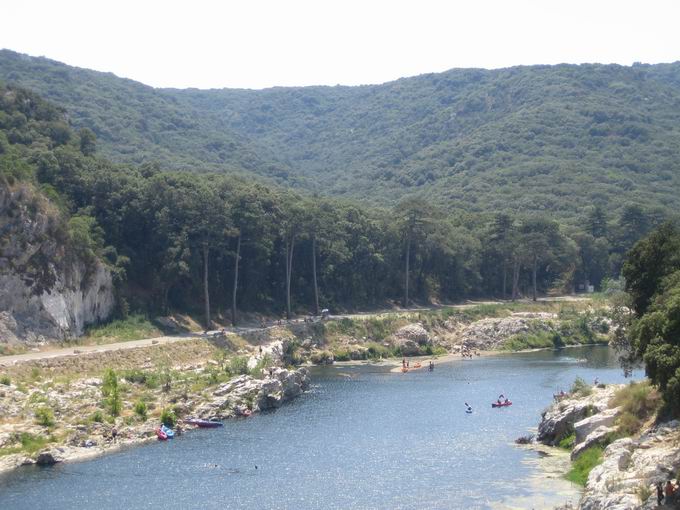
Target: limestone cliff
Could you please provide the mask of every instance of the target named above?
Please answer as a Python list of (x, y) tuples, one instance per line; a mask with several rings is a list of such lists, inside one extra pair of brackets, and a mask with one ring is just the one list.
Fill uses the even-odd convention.
[(96, 257), (87, 259), (71, 246), (67, 225), (61, 213), (41, 194), (26, 184), (10, 186), (7, 182), (0, 181), (0, 343), (37, 342), (53, 339), (62, 339), (82, 334), (85, 326), (105, 319), (111, 314), (114, 304), (111, 272)]

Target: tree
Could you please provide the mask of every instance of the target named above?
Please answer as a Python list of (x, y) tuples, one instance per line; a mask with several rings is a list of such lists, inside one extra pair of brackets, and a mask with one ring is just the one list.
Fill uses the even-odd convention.
[(91, 156), (95, 154), (96, 150), (96, 136), (90, 129), (86, 128), (82, 128), (79, 132), (80, 148), (81, 153), (86, 156)]
[(607, 219), (604, 210), (600, 205), (595, 205), (588, 213), (586, 221), (586, 232), (595, 238), (602, 238), (607, 236), (608, 232)]
[(239, 272), (242, 256), (243, 243), (261, 247), (270, 245), (271, 215), (267, 213), (267, 206), (262, 199), (267, 195), (266, 190), (258, 186), (252, 187), (239, 187), (228, 190), (229, 199), (232, 203), (231, 212), (234, 230), (233, 232), (236, 236), (234, 256), (234, 263), (231, 302), (231, 321), (233, 326), (237, 326), (237, 293), (239, 282)]
[(280, 235), (283, 241), (285, 253), (285, 281), (286, 303), (286, 316), (289, 321), (292, 317), (291, 304), (291, 282), (295, 244), (299, 235), (303, 228), (305, 213), (299, 197), (287, 193), (283, 198), (281, 205), (280, 217), (279, 221), (280, 227)]
[(559, 248), (561, 241), (558, 224), (556, 222), (540, 218), (530, 218), (521, 223), (520, 230), (520, 235), (521, 251), (523, 259), (529, 263), (531, 268), (532, 292), (532, 297), (533, 301), (537, 301), (537, 275), (540, 264), (545, 264), (554, 254)]
[(406, 308), (409, 304), (410, 265), (413, 245), (417, 249), (431, 231), (434, 220), (434, 211), (422, 197), (410, 197), (401, 202), (394, 211), (397, 218), (398, 225), (405, 247), (405, 255), (404, 260), (405, 264), (403, 298), (402, 306)]

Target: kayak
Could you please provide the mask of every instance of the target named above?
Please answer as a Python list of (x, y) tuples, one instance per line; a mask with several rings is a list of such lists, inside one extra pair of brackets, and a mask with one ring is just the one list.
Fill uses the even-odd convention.
[(467, 414), (472, 414), (473, 411), (470, 409), (469, 409), (465, 411)]
[(405, 367), (404, 367), (400, 370), (404, 373), (408, 372), (409, 369)]
[(174, 438), (175, 434), (175, 433), (172, 429), (167, 427), (164, 425), (161, 426), (161, 431), (165, 434), (167, 439), (171, 439)]
[(200, 428), (215, 428), (223, 426), (223, 423), (219, 421), (206, 420), (198, 419), (188, 419), (183, 422), (185, 423), (197, 426)]
[(414, 368), (421, 368), (422, 365), (418, 362), (416, 362), (414, 366)]
[(492, 403), (491, 405), (493, 408), (511, 406), (512, 404), (512, 402), (508, 401), (500, 403), (496, 402)]
[(157, 436), (159, 440), (167, 440), (168, 438), (167, 434), (160, 428), (156, 428), (155, 431)]

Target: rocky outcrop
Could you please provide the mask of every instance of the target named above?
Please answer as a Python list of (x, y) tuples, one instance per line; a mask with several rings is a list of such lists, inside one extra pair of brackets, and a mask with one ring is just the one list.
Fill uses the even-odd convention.
[(604, 412), (610, 417), (609, 402), (613, 395), (622, 386), (612, 385), (604, 387), (594, 387), (591, 394), (585, 397), (577, 396), (568, 396), (553, 404), (542, 414), (542, 418), (538, 428), (537, 440), (544, 444), (554, 446), (558, 444), (560, 440), (574, 432), (578, 422), (581, 429), (581, 436), (584, 440), (590, 429), (591, 424), (599, 423), (600, 418), (594, 418), (594, 416)]
[(213, 398), (208, 402), (198, 407), (195, 412), (196, 416), (206, 419), (221, 419), (239, 414), (243, 410), (259, 411), (278, 407), (286, 401), (296, 397), (309, 388), (309, 373), (307, 369), (301, 368), (293, 371), (282, 368), (272, 368), (263, 379), (256, 379), (248, 375), (242, 375), (221, 385), (213, 391)]
[(69, 245), (69, 239), (63, 219), (44, 198), (27, 186), (11, 189), (0, 184), (0, 342), (11, 343), (22, 341), (37, 342), (53, 339), (62, 339), (82, 334), (85, 326), (106, 319), (113, 310), (114, 301), (110, 271), (97, 259), (85, 260)]
[[(602, 509), (629, 510), (643, 508), (656, 508), (656, 502), (654, 485), (675, 477), (680, 467), (680, 449), (677, 444), (680, 439), (680, 422), (673, 421), (656, 426), (638, 439), (624, 438), (613, 442), (604, 451), (603, 462), (591, 470), (579, 508), (583, 510), (597, 510)], [(653, 494), (648, 500), (642, 501), (641, 494)]]
[(421, 324), (409, 324), (402, 327), (393, 334), (391, 339), (394, 346), (400, 348), (402, 354), (406, 356), (418, 355), (420, 352), (420, 347), (428, 345), (432, 343), (432, 340), (429, 334)]
[(492, 350), (497, 348), (505, 341), (518, 334), (542, 331), (554, 331), (554, 326), (551, 319), (556, 319), (556, 315), (548, 313), (515, 313), (509, 317), (501, 318), (487, 318), (476, 321), (466, 327), (459, 337), (458, 343), (470, 349)]

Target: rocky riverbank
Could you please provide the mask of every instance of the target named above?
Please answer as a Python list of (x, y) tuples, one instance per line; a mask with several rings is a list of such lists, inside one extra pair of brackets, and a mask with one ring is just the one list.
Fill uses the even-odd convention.
[[(601, 461), (590, 470), (578, 508), (582, 510), (612, 509), (625, 510), (657, 508), (655, 483), (677, 478), (680, 467), (680, 423), (676, 420), (657, 424), (653, 416), (641, 423), (640, 430), (632, 433), (625, 427), (630, 420), (626, 402), (626, 394), (633, 387), (625, 385), (600, 385), (590, 388), (584, 388), (574, 394), (567, 395), (551, 405), (543, 414), (535, 441), (552, 446), (560, 445), (570, 447), (572, 462), (593, 452), (601, 456)], [(639, 383), (638, 390), (645, 383)]]
[[(175, 367), (175, 373), (166, 379), (151, 382), (156, 376), (155, 372), (133, 371), (121, 372), (119, 386), (124, 397), (121, 403), (121, 410), (114, 416), (107, 414), (107, 402), (103, 390), (104, 381), (97, 377), (69, 380), (58, 377), (38, 381), (28, 388), (25, 382), (15, 384), (5, 380), (0, 389), (0, 472), (31, 464), (47, 465), (61, 462), (82, 460), (130, 446), (156, 439), (155, 428), (159, 426), (161, 413), (170, 413), (177, 422), (180, 434), (191, 428), (183, 423), (183, 417), (221, 420), (245, 416), (264, 410), (275, 408), (298, 396), (309, 387), (309, 374), (306, 368), (291, 370), (275, 366), (251, 370), (254, 375), (238, 375), (222, 383), (210, 384), (219, 378), (214, 361), (201, 364)], [(263, 354), (253, 357), (255, 365), (263, 359)]]

